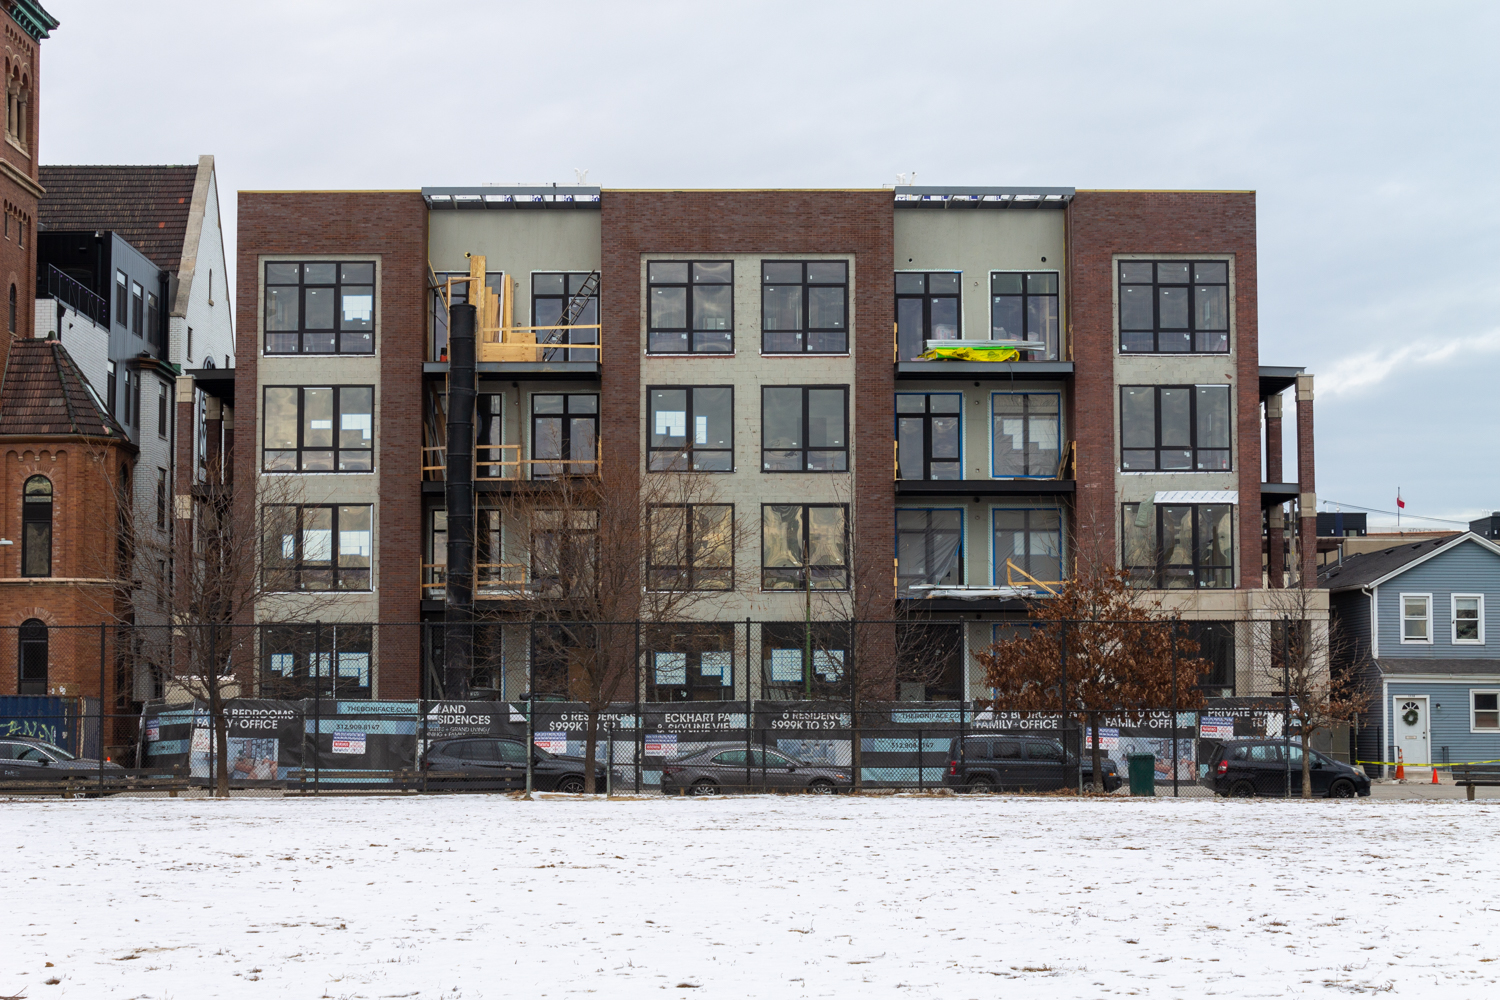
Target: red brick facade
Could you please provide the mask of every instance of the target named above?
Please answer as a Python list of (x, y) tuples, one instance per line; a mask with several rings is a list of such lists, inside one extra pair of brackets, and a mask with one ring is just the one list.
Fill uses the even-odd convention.
[[(609, 289), (601, 304), (604, 341), (600, 406), (609, 427), (630, 428), (611, 439), (610, 458), (624, 468), (638, 468), (641, 460), (641, 260), (643, 254), (838, 253), (855, 255), (854, 348), (857, 372), (853, 388), (855, 497), (853, 507), (858, 607), (865, 613), (886, 617), (894, 597), (889, 556), (894, 550), (894, 496), (889, 465), (894, 381), (891, 359), (894, 315), (893, 210), (889, 191), (690, 191), (668, 192), (606, 191), (602, 195), (602, 287)], [(739, 350), (759, 350), (754, 344), (737, 346)]]
[[(4, 211), (0, 229), (0, 296), (4, 296), (7, 336), (0, 337), (7, 350), (10, 337), (32, 335), (36, 277), (35, 223), (38, 199), (42, 191), (38, 179), (39, 47), (10, 17), (0, 16), (3, 32), (5, 85), (17, 87), (25, 96), (25, 126), (20, 141), (0, 136), (0, 210)], [(14, 288), (14, 314), (9, 302)], [(0, 127), (4, 127), (4, 112), (0, 110)], [(6, 360), (0, 356), (0, 369)]]
[[(418, 621), (421, 532), (422, 359), (426, 335), (427, 208), (419, 193), (414, 192), (240, 192), (238, 206), (236, 382), (244, 388), (236, 395), (234, 453), (239, 464), (234, 477), (239, 484), (253, 482), (258, 473), (259, 447), (255, 438), (259, 403), (256, 376), (261, 347), (259, 256), (340, 254), (379, 255), (377, 354), (381, 373), (377, 437), (380, 492), (377, 509), (379, 619), (384, 622)], [(419, 694), (419, 653), (415, 629), (383, 632), (379, 654), (380, 696), (409, 699)]]
[(1240, 588), (1260, 588), (1262, 533), (1260, 510), (1261, 443), (1257, 303), (1256, 205), (1254, 192), (1137, 192), (1078, 191), (1068, 210), (1068, 329), (1076, 368), (1071, 419), (1078, 450), (1076, 524), (1096, 533), (1099, 547), (1117, 558), (1118, 505), (1112, 484), (1120, 461), (1113, 431), (1119, 398), (1114, 382), (1115, 332), (1113, 255), (1209, 253), (1233, 256), (1234, 264), (1235, 437), (1234, 461), (1239, 483)]

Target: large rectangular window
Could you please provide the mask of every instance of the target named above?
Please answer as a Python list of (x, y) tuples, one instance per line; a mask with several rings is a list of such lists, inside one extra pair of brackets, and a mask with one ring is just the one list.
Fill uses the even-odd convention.
[(849, 671), (850, 628), (846, 623), (787, 621), (761, 624), (762, 678), (763, 696), (769, 700), (800, 700), (838, 697), (846, 693), (848, 687), (844, 683)]
[(1455, 644), (1484, 645), (1485, 640), (1484, 631), (1484, 598), (1482, 594), (1450, 594), (1452, 620), (1451, 625), (1451, 641)]
[(1229, 337), (1229, 308), (1228, 263), (1224, 261), (1119, 261), (1120, 349), (1122, 353), (1227, 353)]
[(848, 386), (764, 386), (762, 402), (762, 471), (844, 472), (848, 470), (848, 437), (847, 432)]
[(1471, 732), (1491, 732), (1500, 731), (1500, 691), (1471, 690)]
[(371, 697), (373, 684), (373, 628), (368, 625), (281, 625), (267, 628), (263, 634), (261, 689), (265, 698), (299, 698), (316, 694), (344, 699), (366, 699)]
[(592, 593), (596, 580), (599, 549), (598, 527), (599, 523), (598, 512), (590, 510), (538, 510), (531, 516), (531, 580), (541, 588), (541, 592), (552, 597), (580, 596)]
[(653, 261), (648, 264), (648, 353), (731, 353), (733, 349), (733, 263), (726, 261)]
[(836, 504), (800, 504), (778, 505), (762, 505), (762, 589), (771, 591), (846, 590), (849, 586), (847, 506)]
[(115, 322), (122, 327), (128, 327), (129, 317), (129, 281), (126, 274), (122, 271), (117, 271), (116, 275), (115, 296)]
[(144, 332), (144, 287), (138, 283), (132, 282), (131, 287), (131, 330), (137, 336), (142, 336)]
[(1402, 624), (1401, 643), (1433, 644), (1432, 613), (1432, 598), (1430, 594), (1401, 594), (1399, 598), (1400, 602)]
[(597, 394), (534, 394), (532, 398), (532, 479), (549, 479), (565, 476), (590, 476), (598, 473), (599, 398)]
[(1000, 392), (992, 394), (992, 476), (996, 478), (1051, 478), (1057, 475), (1061, 450), (1060, 393), (1020, 393)]
[(848, 353), (847, 313), (847, 264), (842, 261), (762, 261), (762, 352), (770, 354), (803, 353)]
[(647, 671), (647, 701), (716, 701), (733, 698), (736, 639), (736, 628), (732, 625), (704, 624), (677, 624), (669, 627), (649, 626), (642, 632), (642, 658)]
[(903, 595), (914, 585), (930, 585), (961, 586), (963, 582), (963, 509), (915, 509), (901, 508), (896, 510), (896, 552), (898, 592)]
[(925, 349), (925, 340), (959, 339), (961, 335), (961, 272), (897, 272), (895, 276), (898, 361), (915, 360)]
[(1121, 468), (1125, 471), (1226, 471), (1231, 469), (1230, 406), (1230, 389), (1228, 385), (1201, 385), (1197, 386), (1121, 386)]
[(368, 386), (301, 387), (290, 386), (267, 386), (264, 391), (264, 470), (269, 471), (309, 472), (368, 472), (373, 467), (373, 388)]
[(371, 505), (308, 505), (286, 504), (266, 506), (263, 563), (266, 587), (275, 591), (367, 591), (371, 589), (372, 509)]
[(1047, 345), (1045, 350), (1022, 353), (1021, 360), (1054, 361), (1059, 359), (1060, 319), (1059, 292), (1059, 277), (1057, 272), (992, 272), (990, 277), (991, 291), (991, 340), (1007, 340), (1018, 339), (1034, 341)]
[(1233, 571), (1233, 506), (1226, 504), (1131, 504), (1122, 506), (1124, 563), (1135, 586), (1158, 589), (1231, 589), (1235, 586)]
[(896, 393), (896, 431), (898, 478), (904, 480), (958, 480), (963, 478), (961, 443), (961, 414), (963, 398), (962, 393)]
[(158, 382), (157, 407), (157, 432), (160, 438), (167, 438), (169, 431), (170, 395), (168, 383)]
[(648, 387), (648, 469), (652, 471), (733, 471), (733, 388), (729, 386)]
[(671, 504), (651, 507), (648, 512), (649, 554), (647, 586), (652, 591), (707, 590), (734, 590), (734, 531), (733, 506), (726, 504)]
[(1062, 518), (1061, 510), (1054, 508), (997, 508), (992, 511), (994, 543), (994, 581), (996, 585), (1029, 585), (1028, 577), (1048, 584), (1064, 580)]
[(266, 354), (322, 353), (373, 354), (373, 315), (375, 266), (372, 262), (317, 262), (298, 263), (280, 262), (265, 264), (265, 296), (263, 312)]
[[(594, 272), (538, 272), (532, 274), (532, 326), (538, 328), (557, 326), (595, 326), (599, 324), (599, 283)], [(597, 344), (599, 331), (594, 329), (547, 330), (536, 329), (537, 343), (578, 344)], [(550, 349), (543, 352), (543, 361), (599, 361), (599, 352), (594, 350), (575, 350)]]

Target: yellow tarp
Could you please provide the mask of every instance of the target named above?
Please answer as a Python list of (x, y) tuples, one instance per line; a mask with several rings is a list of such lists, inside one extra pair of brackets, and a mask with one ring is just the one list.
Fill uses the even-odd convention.
[(927, 350), (918, 357), (924, 360), (953, 360), (983, 362), (1005, 362), (1019, 359), (1020, 351), (1013, 349), (978, 349), (970, 347), (942, 347)]

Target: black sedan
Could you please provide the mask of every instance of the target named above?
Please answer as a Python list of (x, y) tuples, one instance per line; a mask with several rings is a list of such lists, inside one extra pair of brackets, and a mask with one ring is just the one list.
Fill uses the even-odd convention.
[[(1220, 746), (1211, 759), (1202, 783), (1219, 795), (1236, 797), (1301, 795), (1303, 750), (1300, 745), (1279, 740), (1247, 740), (1229, 742)], [(1371, 781), (1363, 771), (1333, 759), (1315, 750), (1309, 750), (1309, 771), (1313, 796), (1332, 798), (1350, 798), (1370, 795)]]
[[(468, 737), (433, 742), (423, 759), (422, 768), (430, 773), (429, 787), (481, 791), (525, 789), (526, 785), (526, 753), (524, 740), (487, 737)], [(584, 758), (556, 755), (533, 746), (533, 786), (534, 790), (582, 793), (585, 787), (585, 763)], [(608, 777), (604, 766), (596, 766), (596, 791), (605, 791)]]
[(825, 794), (851, 789), (853, 784), (851, 768), (809, 763), (795, 759), (777, 750), (760, 745), (747, 747), (743, 744), (719, 744), (668, 762), (662, 768), (661, 788), (664, 794), (715, 795), (726, 789), (746, 789), (779, 792), (797, 791)]

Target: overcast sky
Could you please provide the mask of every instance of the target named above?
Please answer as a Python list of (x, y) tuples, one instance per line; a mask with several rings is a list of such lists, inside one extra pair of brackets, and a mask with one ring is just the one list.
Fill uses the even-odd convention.
[(234, 3), (43, 0), (62, 25), (42, 46), (42, 162), (47, 163), (192, 163), (200, 152), (216, 155), (231, 255), (237, 189), (407, 188), (492, 182), (575, 183), (575, 169), (602, 187), (875, 187), (915, 170), (918, 184), (1062, 185), (1083, 188), (1255, 189), (1258, 193), (1261, 363), (1304, 366), (1317, 375), (1317, 486), (1322, 499), (1392, 511), (1398, 485), (1411, 513), (1463, 520), (1500, 507), (1495, 431), (1500, 413), (1500, 171), (1497, 166), (1500, 6), (1486, 3), (924, 3), (415, 3), (380, 0)]

